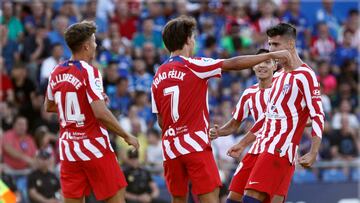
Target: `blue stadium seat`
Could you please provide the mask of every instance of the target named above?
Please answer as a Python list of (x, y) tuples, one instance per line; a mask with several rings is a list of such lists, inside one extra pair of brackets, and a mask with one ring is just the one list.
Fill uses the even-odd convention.
[(342, 170), (336, 169), (327, 169), (323, 171), (323, 181), (329, 183), (333, 183), (344, 182), (348, 180), (348, 178)]
[(153, 175), (152, 178), (155, 183), (156, 183), (159, 188), (166, 188), (166, 184), (164, 178), (161, 176), (157, 175)]
[(351, 180), (357, 182), (359, 182), (360, 180), (360, 168), (356, 168), (352, 170), (351, 173)]
[(309, 170), (305, 170), (301, 169), (302, 170), (296, 170), (294, 174), (293, 179), (294, 183), (312, 183), (317, 182), (318, 179), (317, 178), (313, 172)]

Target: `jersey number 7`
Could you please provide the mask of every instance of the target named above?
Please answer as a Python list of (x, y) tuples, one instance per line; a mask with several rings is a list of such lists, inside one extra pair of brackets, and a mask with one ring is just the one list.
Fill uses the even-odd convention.
[(175, 124), (179, 118), (179, 114), (178, 110), (179, 102), (179, 88), (176, 84), (176, 86), (172, 86), (164, 89), (163, 92), (165, 97), (166, 96), (171, 95), (171, 113), (172, 119)]

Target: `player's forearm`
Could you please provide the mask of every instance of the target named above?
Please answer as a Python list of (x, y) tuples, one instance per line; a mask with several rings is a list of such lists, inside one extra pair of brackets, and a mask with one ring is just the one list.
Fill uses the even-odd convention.
[(268, 60), (272, 58), (270, 53), (266, 53), (268, 54), (252, 55), (239, 56), (224, 60), (222, 69), (225, 70), (240, 70), (253, 67), (253, 66), (262, 62)]
[(226, 123), (226, 124), (219, 128), (218, 133), (219, 136), (225, 136), (229, 135), (233, 133), (239, 128), (240, 124), (241, 123), (235, 120), (236, 119), (231, 119), (231, 120)]
[(255, 134), (250, 131), (243, 137), (239, 143), (241, 145), (245, 147), (246, 147), (253, 143), (256, 139), (256, 138)]
[(107, 108), (105, 109), (104, 110), (104, 114), (103, 112), (102, 116), (96, 118), (106, 127), (106, 128), (114, 133), (119, 136), (125, 139), (126, 138), (130, 135), (119, 125), (119, 124), (117, 120), (111, 112)]
[(44, 105), (45, 111), (48, 112), (52, 112), (56, 113), (57, 112), (57, 108), (55, 102), (50, 101), (46, 98), (45, 97)]
[(321, 138), (317, 136), (313, 136), (312, 138), (312, 142), (310, 150), (310, 153), (316, 155), (318, 152), (320, 148), (321, 142)]

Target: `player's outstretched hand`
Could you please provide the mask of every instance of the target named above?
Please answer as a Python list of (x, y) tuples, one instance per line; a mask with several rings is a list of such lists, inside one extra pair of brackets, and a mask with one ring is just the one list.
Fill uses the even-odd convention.
[(239, 143), (233, 146), (228, 150), (227, 155), (232, 157), (235, 158), (239, 158), (243, 151), (244, 151), (245, 147)]
[(289, 51), (287, 50), (282, 50), (278, 51), (270, 52), (271, 53), (271, 57), (274, 59), (286, 60), (286, 61), (290, 62), (291, 58), (291, 55)]
[(310, 152), (306, 154), (299, 158), (299, 160), (298, 160), (300, 165), (305, 168), (310, 168), (316, 160), (317, 153), (316, 155), (316, 153), (312, 153)]
[(209, 130), (209, 135), (211, 140), (213, 140), (219, 137), (218, 128), (220, 127), (216, 124), (214, 124), (214, 127)]
[(132, 135), (128, 135), (124, 140), (130, 145), (131, 145), (137, 150), (139, 147), (139, 143), (137, 138)]

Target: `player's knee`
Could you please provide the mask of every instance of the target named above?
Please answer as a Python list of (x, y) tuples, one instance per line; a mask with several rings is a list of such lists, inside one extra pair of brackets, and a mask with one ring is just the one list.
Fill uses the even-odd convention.
[(226, 203), (241, 203), (242, 199), (243, 195), (242, 197), (242, 194), (236, 192), (230, 191), (230, 192), (227, 198)]
[(275, 203), (283, 203), (284, 201), (284, 196), (275, 195), (272, 199), (272, 201), (270, 202)]
[(118, 190), (116, 194), (113, 196), (109, 198), (104, 202), (109, 203), (125, 203), (125, 188), (121, 188), (123, 189)]
[(218, 203), (219, 201), (219, 191), (220, 191), (219, 187), (216, 187), (213, 191), (205, 194), (199, 195), (200, 202), (205, 203)]
[(172, 196), (172, 203), (186, 203), (186, 197), (184, 196)]

